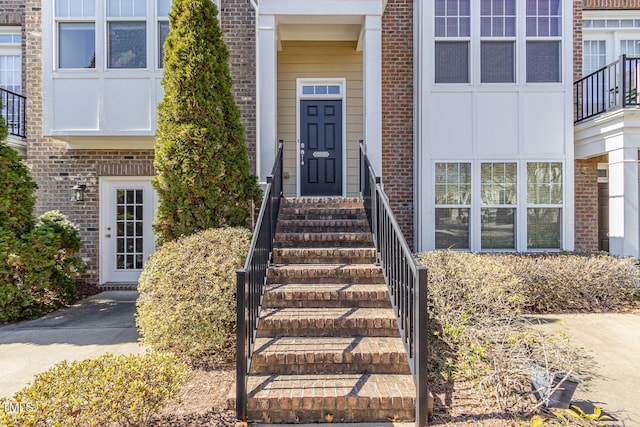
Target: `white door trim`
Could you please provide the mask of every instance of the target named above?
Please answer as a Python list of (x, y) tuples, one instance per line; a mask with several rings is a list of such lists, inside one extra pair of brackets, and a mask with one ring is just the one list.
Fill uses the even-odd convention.
[(145, 243), (143, 252), (145, 261), (155, 251), (155, 236), (151, 228), (157, 205), (157, 196), (151, 184), (152, 176), (119, 176), (117, 177), (99, 177), (99, 192), (100, 196), (99, 207), (99, 280), (100, 284), (109, 283), (129, 283), (136, 282), (141, 270), (132, 270), (130, 274), (116, 273), (112, 263), (114, 259), (115, 245), (114, 235), (116, 231), (110, 222), (115, 222), (109, 211), (115, 204), (114, 196), (110, 191), (117, 185), (145, 189), (144, 204), (144, 216), (145, 220), (144, 225), (144, 236), (149, 236)]
[[(297, 78), (296, 81), (296, 175), (296, 196), (300, 198), (301, 194), (300, 153), (300, 128), (301, 112), (300, 110), (301, 100), (338, 100), (342, 101), (342, 157), (342, 197), (346, 197), (347, 187), (347, 108), (346, 83), (346, 78)], [(321, 86), (324, 85), (340, 86), (340, 94), (303, 94), (303, 86)]]

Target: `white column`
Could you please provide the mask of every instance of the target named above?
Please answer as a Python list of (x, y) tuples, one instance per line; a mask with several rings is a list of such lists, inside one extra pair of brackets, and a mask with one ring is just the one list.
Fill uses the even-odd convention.
[(266, 183), (266, 177), (271, 173), (275, 159), (277, 147), (277, 44), (275, 16), (271, 15), (259, 15), (257, 29), (256, 88), (257, 94), (257, 134), (256, 149), (257, 173), (261, 184)]
[(377, 175), (382, 175), (382, 27), (382, 20), (381, 16), (366, 15), (364, 24), (363, 51), (363, 65), (364, 127), (364, 139), (368, 156)]
[(639, 193), (638, 152), (637, 148), (619, 148), (609, 152), (609, 223), (610, 253), (614, 255), (640, 257), (639, 238), (640, 240)]

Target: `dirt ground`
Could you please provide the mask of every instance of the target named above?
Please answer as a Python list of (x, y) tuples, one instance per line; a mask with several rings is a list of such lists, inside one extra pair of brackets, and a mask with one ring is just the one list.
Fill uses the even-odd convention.
[[(226, 401), (234, 382), (234, 366), (223, 366), (212, 369), (202, 369), (194, 370), (190, 381), (183, 389), (183, 396), (181, 402), (172, 402), (149, 424), (154, 427), (176, 427), (223, 426), (236, 427), (235, 411), (226, 410)], [(522, 415), (501, 413), (484, 402), (481, 395), (472, 384), (459, 381), (444, 390), (435, 390), (435, 413), (429, 424), (436, 426), (467, 427), (471, 426), (494, 427), (518, 427), (531, 425), (531, 415)], [(587, 426), (591, 424), (576, 421), (569, 425), (576, 426)]]

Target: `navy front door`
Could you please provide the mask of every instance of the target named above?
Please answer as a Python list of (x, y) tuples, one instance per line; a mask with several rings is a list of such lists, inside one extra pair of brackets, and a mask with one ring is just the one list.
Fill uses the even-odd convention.
[(302, 100), (300, 107), (301, 111), (300, 136), (300, 187), (301, 196), (342, 196), (342, 167), (343, 163), (342, 143), (342, 100)]

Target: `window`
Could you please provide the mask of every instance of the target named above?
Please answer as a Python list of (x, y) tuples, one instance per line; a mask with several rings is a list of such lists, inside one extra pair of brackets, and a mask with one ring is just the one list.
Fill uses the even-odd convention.
[(470, 23), (470, 0), (435, 0), (434, 4), (435, 10), (435, 83), (469, 83), (469, 57)]
[(626, 55), (630, 57), (640, 57), (640, 40), (620, 40), (620, 55)]
[(0, 30), (0, 59), (0, 87), (16, 93), (21, 94), (22, 68), (21, 45), (22, 41), (21, 30), (19, 27), (8, 27)]
[(515, 83), (515, 41), (516, 31), (515, 0), (481, 0), (481, 7), (481, 62), (481, 83)]
[(517, 163), (482, 163), (481, 168), (481, 214), (481, 249), (516, 249), (516, 226), (517, 184)]
[(436, 163), (435, 168), (435, 249), (469, 249), (470, 245), (469, 236), (469, 227), (471, 196), (471, 163)]
[(527, 37), (526, 48), (526, 68), (527, 82), (540, 83), (561, 82), (561, 50), (562, 22), (562, 12), (560, 0), (526, 0), (526, 33)]
[(61, 0), (56, 3), (55, 13), (57, 29), (58, 45), (58, 59), (57, 63), (59, 68), (95, 68), (95, 0)]
[(563, 188), (563, 173), (562, 162), (533, 162), (527, 164), (527, 248), (532, 249), (561, 249), (561, 243)]
[(586, 76), (602, 68), (606, 65), (606, 40), (586, 40), (583, 44), (583, 75)]
[(146, 20), (146, 0), (107, 0), (107, 68), (146, 68), (147, 64)]
[(158, 64), (158, 68), (163, 68), (164, 52), (164, 44), (168, 35), (169, 31), (169, 27), (168, 16), (171, 9), (172, 0), (158, 0)]

